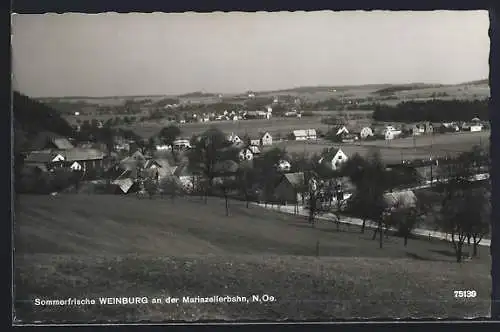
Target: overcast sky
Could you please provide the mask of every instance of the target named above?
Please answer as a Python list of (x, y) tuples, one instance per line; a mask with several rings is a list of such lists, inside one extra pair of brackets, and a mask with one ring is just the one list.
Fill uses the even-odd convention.
[(259, 13), (111, 14), (88, 15), (78, 14), (12, 15), (14, 88), (32, 97), (51, 96), (98, 96), (174, 94), (196, 91), (227, 93), (287, 88), (301, 86), (420, 82), (439, 83), (453, 83), (486, 78), (488, 74), (489, 39), (488, 35), (489, 19), (486, 11), (385, 12), (299, 12)]

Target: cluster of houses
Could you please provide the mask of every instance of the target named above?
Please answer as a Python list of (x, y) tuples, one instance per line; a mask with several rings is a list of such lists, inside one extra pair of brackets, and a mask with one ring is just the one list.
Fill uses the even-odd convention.
[(71, 143), (69, 139), (51, 133), (43, 132), (34, 140), (35, 146), (31, 147), (32, 151), (25, 153), (24, 165), (28, 168), (35, 169), (45, 172), (53, 170), (57, 168), (67, 168), (76, 171), (86, 171), (102, 167), (105, 155), (102, 151), (102, 146), (89, 143), (85, 143), (75, 146)]
[(401, 127), (396, 127), (392, 125), (368, 126), (364, 127), (359, 130), (354, 130), (350, 131), (345, 125), (339, 125), (332, 128), (331, 130), (338, 139), (336, 140), (343, 142), (351, 142), (360, 139), (364, 140), (369, 138), (391, 140), (404, 136), (412, 136), (429, 135), (435, 133), (462, 132), (477, 132), (482, 131), (484, 126), (479, 118), (475, 118), (468, 122), (460, 122), (462, 123), (451, 122), (435, 123), (427, 122), (409, 125), (404, 125)]

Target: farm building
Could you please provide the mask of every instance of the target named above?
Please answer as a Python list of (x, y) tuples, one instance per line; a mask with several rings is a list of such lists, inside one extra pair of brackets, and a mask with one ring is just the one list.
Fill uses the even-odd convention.
[(260, 142), (261, 145), (264, 146), (269, 146), (273, 144), (273, 140), (272, 136), (269, 132), (265, 132), (265, 133), (261, 135)]
[(316, 130), (314, 129), (309, 129), (305, 130), (294, 130), (292, 134), (293, 138), (298, 141), (305, 140), (316, 140), (317, 138)]
[(38, 167), (44, 170), (50, 170), (59, 167), (63, 167), (64, 157), (61, 153), (55, 152), (51, 150), (43, 150), (41, 151), (34, 151), (29, 154), (24, 160), (24, 164), (28, 166)]
[(367, 139), (369, 137), (374, 136), (374, 134), (371, 128), (369, 127), (363, 127), (360, 132), (359, 137), (362, 139)]
[(83, 171), (100, 168), (103, 167), (104, 154), (101, 150), (94, 149), (74, 148), (69, 150), (65, 150), (63, 153), (64, 159), (64, 163), (72, 169), (72, 170)]
[(347, 161), (348, 159), (347, 155), (339, 148), (334, 148), (332, 149), (331, 149), (326, 153), (319, 159), (319, 163), (320, 163), (328, 167), (329, 169), (336, 170), (339, 168), (342, 163)]
[(288, 173), (283, 175), (275, 189), (275, 196), (280, 202), (285, 203), (289, 203), (293, 204), (296, 203), (302, 199), (300, 192), (305, 183), (305, 178), (303, 172), (298, 172), (296, 173)]

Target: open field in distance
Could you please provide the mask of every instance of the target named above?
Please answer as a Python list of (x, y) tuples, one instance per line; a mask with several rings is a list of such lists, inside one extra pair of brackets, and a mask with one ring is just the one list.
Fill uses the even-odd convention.
[(371, 149), (378, 149), (385, 163), (390, 163), (401, 162), (401, 160), (414, 159), (423, 159), (431, 156), (441, 156), (452, 155), (470, 150), (475, 145), (481, 145), (486, 148), (489, 148), (489, 131), (473, 133), (462, 133), (415, 137), (415, 144), (412, 138), (396, 139), (391, 141), (381, 140), (350, 143), (333, 143), (325, 140), (311, 141), (286, 141), (277, 143), (265, 149), (276, 147), (284, 148), (290, 153), (306, 153), (311, 154), (316, 153), (320, 154), (325, 148), (340, 147), (347, 155), (351, 156), (356, 153), (363, 155), (367, 154)]
[[(194, 134), (201, 134), (212, 126), (214, 126), (229, 134), (232, 132), (242, 135), (246, 133), (251, 136), (255, 136), (262, 132), (268, 131), (273, 135), (280, 133), (283, 137), (297, 129), (311, 129), (313, 128), (324, 131), (328, 130), (328, 125), (321, 123), (322, 116), (311, 116), (310, 117), (294, 118), (272, 118), (269, 120), (258, 119), (234, 121), (220, 121), (193, 123), (177, 124), (182, 132), (182, 136), (190, 137)], [(165, 126), (169, 125), (168, 121), (160, 121), (156, 122), (151, 122), (137, 123), (127, 127), (143, 137), (149, 137), (155, 135)]]
[[(479, 257), (463, 264), (455, 263), (451, 244), (436, 240), (410, 240), (407, 249), (403, 245), (403, 240), (392, 236), (385, 240), (384, 248), (379, 250), (377, 241), (371, 240), (371, 231), (361, 235), (356, 225), (337, 233), (334, 225), (321, 222), (313, 230), (302, 217), (287, 215), (253, 206), (247, 209), (244, 202), (230, 201), (230, 217), (225, 216), (224, 201), (210, 197), (207, 206), (198, 198), (156, 199), (138, 199), (134, 197), (79, 195), (62, 195), (53, 197), (24, 195), (19, 197), (16, 225), (16, 265), (17, 301), (17, 318), (28, 321), (65, 320), (78, 321), (148, 320), (247, 319), (330, 319), (384, 317), (388, 318), (421, 317), (476, 317), (489, 315), (490, 267), (489, 248), (479, 247)], [(34, 307), (31, 301), (35, 298), (146, 296), (150, 297), (231, 295), (248, 296), (252, 294), (267, 294), (276, 297), (275, 303), (207, 304), (110, 306), (62, 307)], [(452, 298), (454, 289), (475, 289), (479, 297), (465, 301)], [(320, 244), (319, 258), (315, 253), (318, 240)]]

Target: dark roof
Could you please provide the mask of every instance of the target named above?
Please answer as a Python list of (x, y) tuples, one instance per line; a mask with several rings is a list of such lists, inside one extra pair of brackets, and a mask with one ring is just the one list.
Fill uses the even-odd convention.
[(25, 162), (34, 163), (48, 163), (52, 161), (52, 160), (59, 154), (55, 152), (50, 150), (43, 150), (41, 151), (34, 151), (28, 154), (29, 155), (25, 158)]
[(322, 158), (322, 162), (326, 161), (331, 162), (332, 160), (338, 152), (338, 151), (342, 149), (339, 148), (330, 148), (328, 152), (323, 154), (321, 157)]
[(104, 158), (104, 154), (102, 151), (95, 149), (77, 148), (73, 148), (73, 149), (62, 151), (61, 153), (64, 157), (66, 162), (67, 161), (73, 161), (94, 160), (100, 160)]
[(298, 172), (294, 173), (288, 173), (284, 174), (284, 179), (285, 179), (294, 187), (303, 185), (305, 180), (304, 173), (302, 172)]

